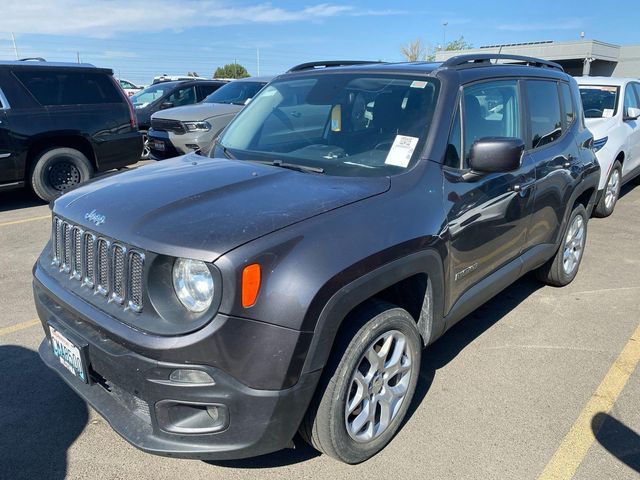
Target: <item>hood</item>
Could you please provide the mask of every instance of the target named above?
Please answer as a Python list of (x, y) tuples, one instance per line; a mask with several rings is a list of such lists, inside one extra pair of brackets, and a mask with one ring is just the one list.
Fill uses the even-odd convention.
[(249, 241), (309, 218), (387, 191), (390, 185), (388, 177), (358, 178), (335, 177), (299, 172), (237, 160), (213, 159), (193, 154), (152, 164), (97, 180), (76, 189), (59, 198), (54, 205), (54, 212), (76, 224), (116, 240), (156, 253), (213, 261), (221, 255)]
[(154, 113), (152, 117), (165, 119), (185, 121), (201, 121), (212, 117), (229, 114), (234, 114), (240, 111), (244, 105), (238, 105), (218, 103), (201, 103), (198, 104), (172, 108), (164, 110)]
[(587, 127), (592, 133), (594, 137), (594, 140), (597, 140), (607, 136), (609, 131), (616, 126), (617, 122), (615, 117), (611, 118), (586, 118), (585, 123)]

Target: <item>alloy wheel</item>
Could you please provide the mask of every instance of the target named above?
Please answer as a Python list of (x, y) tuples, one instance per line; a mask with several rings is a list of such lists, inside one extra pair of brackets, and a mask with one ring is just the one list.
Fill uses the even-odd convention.
[(608, 210), (612, 209), (616, 202), (619, 194), (620, 186), (620, 173), (618, 169), (614, 169), (609, 179), (605, 188), (605, 205)]
[(564, 245), (563, 256), (563, 269), (567, 275), (571, 275), (578, 266), (583, 252), (585, 240), (585, 221), (582, 215), (577, 215), (573, 220), (567, 234)]
[(384, 333), (369, 345), (359, 360), (350, 382), (345, 408), (345, 423), (347, 432), (352, 439), (360, 443), (366, 443), (382, 435), (389, 427), (396, 417), (405, 398), (410, 382), (412, 363), (411, 350), (404, 334), (396, 329)]

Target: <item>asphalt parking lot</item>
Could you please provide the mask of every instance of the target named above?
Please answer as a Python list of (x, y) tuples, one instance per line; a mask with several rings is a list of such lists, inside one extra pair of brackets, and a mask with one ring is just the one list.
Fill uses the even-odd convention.
[(572, 285), (562, 289), (543, 287), (530, 277), (523, 278), (456, 326), (424, 353), (421, 376), (409, 419), (392, 443), (381, 453), (364, 464), (348, 467), (318, 454), (297, 440), (296, 448), (249, 460), (212, 463), (162, 458), (140, 452), (117, 436), (105, 421), (83, 403), (70, 389), (41, 363), (36, 351), (43, 336), (31, 297), (31, 267), (50, 235), (49, 208), (24, 191), (0, 193), (0, 479), (66, 478), (147, 479), (180, 478), (196, 479), (285, 478), (428, 478), (533, 479), (537, 478), (620, 479), (640, 478), (640, 369), (636, 368), (640, 355), (640, 188), (625, 187), (613, 217), (590, 221), (586, 251), (579, 275)]

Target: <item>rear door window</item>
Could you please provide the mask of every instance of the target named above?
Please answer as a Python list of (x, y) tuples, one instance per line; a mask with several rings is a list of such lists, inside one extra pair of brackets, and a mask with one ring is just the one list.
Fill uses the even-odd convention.
[(197, 95), (198, 93), (197, 101), (201, 101), (208, 96), (220, 88), (221, 85), (215, 84), (209, 84), (207, 85), (198, 85), (197, 88)]
[(196, 95), (194, 86), (187, 87), (183, 87), (176, 90), (171, 94), (167, 100), (168, 102), (172, 103), (174, 107), (189, 105), (196, 103)]
[(46, 71), (41, 69), (27, 70), (20, 69), (13, 73), (39, 103), (44, 106), (52, 106), (86, 104), (97, 104), (122, 103), (123, 99), (116, 88), (115, 84), (107, 74), (91, 72), (73, 72), (65, 70), (52, 70)]
[(562, 135), (562, 120), (558, 87), (557, 83), (553, 81), (541, 80), (526, 80), (529, 122), (531, 133), (528, 148), (533, 149), (542, 147), (558, 140)]
[(488, 137), (498, 137), (523, 138), (520, 117), (520, 107), (518, 82), (514, 80), (501, 80), (474, 84), (464, 88), (463, 101), (463, 124), (464, 162), (467, 166), (471, 147), (475, 141)]

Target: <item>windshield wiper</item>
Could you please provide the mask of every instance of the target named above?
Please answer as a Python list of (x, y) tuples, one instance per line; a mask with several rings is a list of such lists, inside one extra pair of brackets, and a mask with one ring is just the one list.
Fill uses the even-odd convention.
[(237, 160), (237, 158), (230, 152), (228, 148), (221, 143), (217, 138), (214, 142), (214, 145), (219, 146), (221, 149), (223, 153), (228, 159)]
[(248, 160), (252, 162), (288, 169), (305, 173), (316, 173), (323, 174), (326, 172), (323, 168), (297, 164), (283, 162), (280, 160), (275, 160), (271, 161), (267, 160)]

